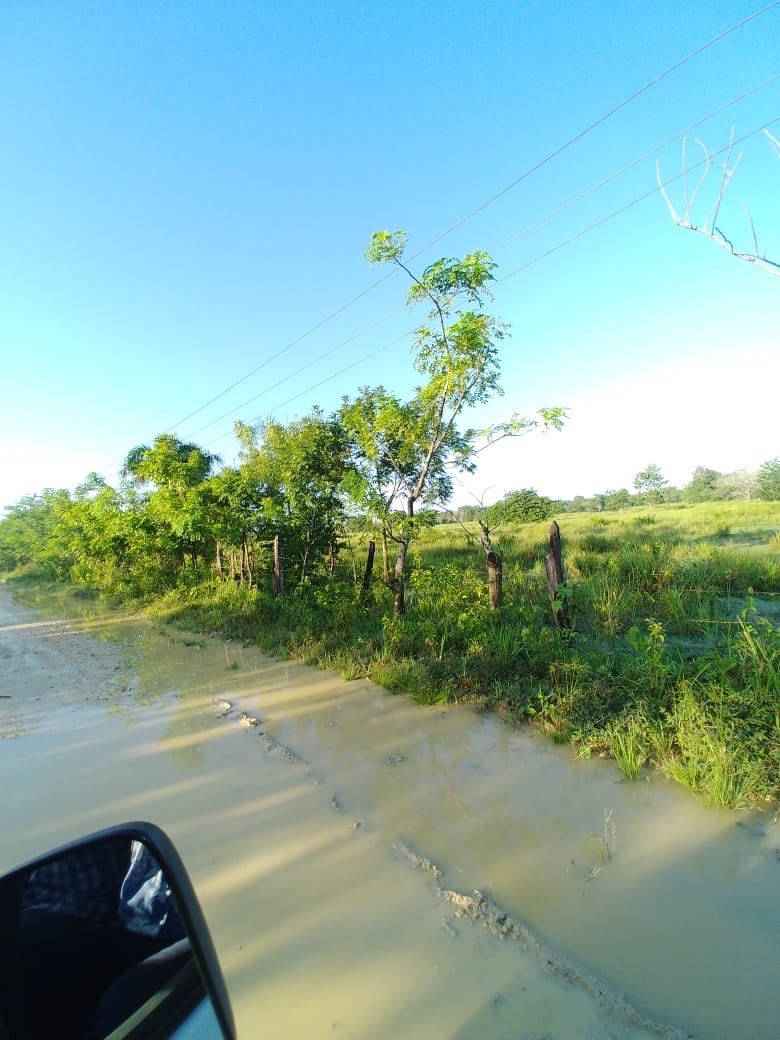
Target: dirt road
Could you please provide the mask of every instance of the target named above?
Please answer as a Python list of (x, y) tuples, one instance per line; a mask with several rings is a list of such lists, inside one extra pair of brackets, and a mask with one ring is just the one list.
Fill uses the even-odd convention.
[[(211, 927), (234, 1006), (240, 1036), (499, 1038), (680, 1036), (771, 1038), (780, 1015), (776, 838), (763, 820), (703, 811), (682, 791), (662, 783), (623, 784), (609, 762), (572, 762), (569, 750), (462, 709), (429, 709), (297, 664), (269, 660), (250, 648), (163, 631), (130, 619), (94, 617), (85, 623), (51, 622), (18, 605), (0, 588), (0, 652), (2, 663), (0, 766), (0, 869), (108, 824), (146, 817), (166, 829), (183, 855)], [(602, 830), (605, 808), (617, 827), (614, 848)], [(416, 869), (411, 848), (439, 870)]]

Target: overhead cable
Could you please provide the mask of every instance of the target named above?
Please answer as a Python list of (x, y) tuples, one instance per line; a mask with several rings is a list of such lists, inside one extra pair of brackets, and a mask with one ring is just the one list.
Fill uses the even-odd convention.
[[(663, 71), (558, 147), (503, 188), (464, 216), (408, 258), (415, 259), (537, 172), (663, 80), (693, 59), (741, 28), (773, 9), (780, 7), (780, 0), (773, 0), (769, 4), (747, 16), (698, 47)], [(365, 296), (396, 272), (391, 270), (366, 288), (250, 371), (171, 426), (166, 432), (170, 432), (202, 411), (286, 353)]]

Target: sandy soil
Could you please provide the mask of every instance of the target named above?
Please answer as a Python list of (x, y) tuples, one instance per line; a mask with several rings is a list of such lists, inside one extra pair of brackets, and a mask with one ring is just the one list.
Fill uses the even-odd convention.
[(39, 613), (15, 603), (8, 590), (0, 588), (0, 739), (19, 736), (35, 728), (49, 712), (84, 702), (114, 699), (129, 688), (130, 680), (125, 648), (78, 633), (67, 620), (42, 620)]

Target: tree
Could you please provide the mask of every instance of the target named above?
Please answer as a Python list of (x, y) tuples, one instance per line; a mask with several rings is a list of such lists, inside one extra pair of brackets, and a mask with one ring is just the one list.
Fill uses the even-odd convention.
[[(404, 403), (380, 386), (372, 390), (364, 386), (354, 401), (344, 398), (339, 416), (348, 438), (349, 467), (343, 485), (350, 499), (370, 523), (379, 525), (383, 553), (384, 579), (390, 584), (389, 541), (396, 538), (395, 529), (406, 514), (398, 512), (398, 503), (414, 491), (421, 469), (427, 464), (427, 473), (419, 497), (424, 505), (448, 502), (453, 490), (452, 477), (446, 465), (451, 458), (464, 458), (468, 446), (454, 425), (428, 459), (428, 454), (436, 417), (424, 405), (418, 393), (411, 402)], [(464, 469), (471, 464), (464, 460)]]
[(604, 495), (604, 505), (606, 510), (617, 510), (629, 507), (632, 503), (631, 495), (627, 489), (623, 488), (619, 489), (608, 489)]
[(70, 506), (70, 496), (66, 490), (45, 489), (42, 493), (25, 496), (6, 510), (6, 515), (0, 523), (0, 569), (9, 570), (24, 566), (39, 566), (54, 579), (65, 579), (72, 560), (64, 556), (53, 547), (53, 536), (60, 526), (63, 514)]
[(435, 484), (445, 476), (443, 467), (448, 464), (462, 470), (473, 467), (474, 432), (458, 433), (456, 423), (463, 410), (500, 394), (497, 344), (506, 334), (507, 326), (482, 310), (496, 265), (486, 252), (474, 251), (461, 260), (441, 258), (430, 265), (418, 278), (402, 260), (408, 235), (402, 231), (382, 231), (374, 233), (365, 255), (371, 265), (393, 264), (403, 270), (412, 282), (406, 300), (412, 306), (426, 300), (431, 306), (427, 322), (417, 329), (413, 342), (414, 368), (427, 380), (418, 390), (409, 406), (413, 419), (413, 436), (416, 450), (399, 461), (378, 449), (373, 453), (393, 470), (392, 481), (397, 487), (396, 497), (404, 506), (404, 519), (394, 536), (398, 549), (393, 580), (395, 614), (403, 614), (408, 548), (414, 532), (416, 502), (425, 497), (435, 498)]
[(634, 487), (637, 492), (644, 500), (654, 503), (662, 502), (664, 497), (663, 490), (667, 483), (660, 470), (656, 464), (649, 464), (645, 469), (636, 474), (634, 481)]
[(262, 489), (262, 512), (266, 532), (272, 536), (278, 534), (283, 541), (285, 556), (297, 569), (299, 586), (306, 582), (313, 554), (322, 554), (335, 545), (342, 521), (341, 483), (345, 473), (346, 437), (341, 424), (334, 418), (326, 418), (317, 408), (312, 413), (285, 426), (272, 420), (264, 424), (245, 447), (243, 472), (258, 489)]
[(768, 501), (775, 501), (780, 500), (780, 457), (776, 457), (765, 462), (760, 466), (757, 477), (758, 495), (760, 499)]
[[(733, 131), (722, 166), (722, 173), (718, 192), (702, 223), (697, 225), (693, 222), (692, 211), (698, 194), (709, 175), (718, 152), (710, 153), (704, 144), (698, 142), (704, 154), (704, 159), (690, 169), (686, 167), (686, 143), (684, 139), (682, 157), (685, 211), (682, 216), (678, 215), (661, 179), (660, 166), (657, 162), (657, 176), (658, 184), (673, 220), (679, 227), (696, 232), (712, 240), (717, 245), (737, 258), (747, 262), (775, 276), (780, 278), (780, 262), (768, 258), (765, 253), (760, 253), (755, 227), (750, 213), (746, 209), (754, 250), (737, 249), (717, 223), (723, 199), (742, 157), (742, 152), (732, 162), (733, 141)], [(693, 191), (689, 192), (687, 176), (690, 170), (704, 166), (703, 171)], [(780, 142), (766, 128), (764, 132), (776, 154), (780, 159)]]
[(743, 469), (719, 476), (717, 484), (717, 499), (722, 500), (751, 500), (758, 490), (758, 473)]
[(716, 500), (719, 496), (719, 481), (722, 476), (719, 472), (699, 465), (694, 471), (690, 481), (683, 490), (684, 500), (693, 503), (703, 502)]
[(552, 517), (554, 509), (552, 501), (548, 498), (539, 495), (535, 489), (523, 489), (510, 492), (501, 500), (489, 508), (489, 518), (491, 526), (504, 522), (523, 523), (545, 520)]
[(160, 552), (177, 566), (188, 557), (193, 561), (204, 558), (214, 547), (210, 510), (213, 501), (206, 486), (206, 481), (220, 461), (218, 457), (191, 443), (183, 442), (168, 433), (157, 436), (151, 446), (141, 445), (128, 452), (121, 475), (145, 492), (136, 504)]

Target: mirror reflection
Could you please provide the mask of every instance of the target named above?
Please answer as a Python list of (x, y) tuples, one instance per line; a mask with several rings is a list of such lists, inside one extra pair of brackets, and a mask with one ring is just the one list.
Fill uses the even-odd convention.
[(3, 881), (1, 895), (3, 948), (3, 1006), (10, 1036), (35, 1040), (101, 1040), (144, 1035), (170, 1035), (207, 996), (170, 884), (152, 852), (140, 841), (114, 835), (66, 851), (54, 860)]

